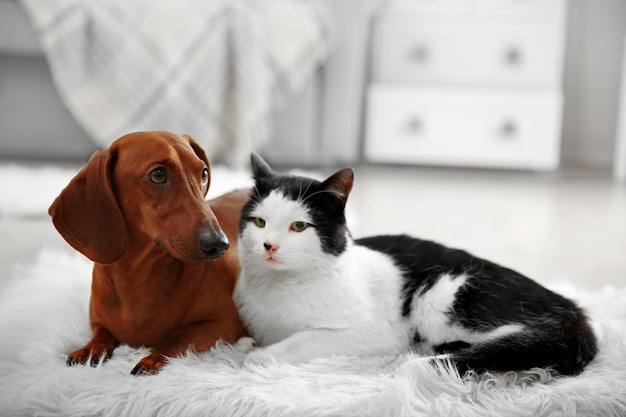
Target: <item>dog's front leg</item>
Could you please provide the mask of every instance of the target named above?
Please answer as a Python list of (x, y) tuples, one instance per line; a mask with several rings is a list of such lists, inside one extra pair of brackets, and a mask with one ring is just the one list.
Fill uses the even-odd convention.
[(92, 323), (92, 328), (93, 336), (89, 343), (84, 347), (69, 354), (66, 362), (70, 366), (90, 362), (91, 366), (93, 367), (97, 366), (100, 362), (108, 360), (112, 355), (113, 351), (118, 344), (117, 340), (115, 338), (105, 327), (98, 323)]
[(151, 354), (141, 359), (131, 372), (134, 375), (152, 375), (158, 373), (161, 368), (167, 363), (168, 358), (182, 356), (188, 351), (199, 353), (212, 347), (220, 340), (229, 344), (233, 344), (242, 337), (246, 336), (246, 331), (236, 315), (236, 319), (220, 321), (218, 320), (211, 320), (195, 323), (184, 327), (176, 332), (170, 344), (156, 348)]

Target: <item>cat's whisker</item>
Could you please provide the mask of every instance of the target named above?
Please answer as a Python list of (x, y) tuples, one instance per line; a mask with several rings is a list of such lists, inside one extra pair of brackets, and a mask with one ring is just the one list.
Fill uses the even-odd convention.
[(335, 190), (321, 190), (310, 194), (302, 201), (305, 202), (313, 197), (317, 195), (326, 193), (331, 194), (337, 197), (341, 198), (342, 196), (343, 195), (339, 192)]

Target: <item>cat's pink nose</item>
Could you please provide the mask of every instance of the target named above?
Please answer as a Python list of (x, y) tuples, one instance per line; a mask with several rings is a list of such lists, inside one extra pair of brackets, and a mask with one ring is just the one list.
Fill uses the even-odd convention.
[(266, 241), (263, 245), (265, 249), (266, 252), (271, 255), (272, 254), (278, 249), (278, 245), (275, 245), (271, 243)]

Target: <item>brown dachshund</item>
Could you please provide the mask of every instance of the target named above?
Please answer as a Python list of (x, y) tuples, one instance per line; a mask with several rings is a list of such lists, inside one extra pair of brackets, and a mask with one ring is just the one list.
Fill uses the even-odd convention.
[(135, 347), (151, 347), (152, 353), (141, 360), (131, 374), (156, 373), (170, 357), (179, 356), (189, 350), (198, 352), (211, 348), (219, 339), (230, 344), (246, 334), (231, 296), (239, 271), (236, 247), (239, 217), (250, 191), (236, 191), (207, 202), (205, 198), (210, 182), (209, 163), (205, 153), (191, 137), (164, 132), (140, 132), (126, 135), (114, 142), (108, 150), (94, 153), (87, 164), (58, 196), (49, 209), (55, 227), (71, 246), (95, 262), (93, 271), (90, 316), (93, 338), (86, 346), (68, 355), (68, 364), (96, 364), (111, 357), (114, 349), (120, 343)]

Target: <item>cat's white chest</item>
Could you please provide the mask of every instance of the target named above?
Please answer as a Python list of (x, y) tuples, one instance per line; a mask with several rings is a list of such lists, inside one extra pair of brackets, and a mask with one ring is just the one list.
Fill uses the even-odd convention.
[(331, 329), (335, 330), (359, 327), (372, 330), (374, 337), (398, 338), (399, 334), (406, 333), (405, 325), (401, 322), (399, 301), (400, 295), (400, 276), (398, 270), (386, 256), (360, 247), (353, 247), (337, 262), (333, 262), (327, 269), (321, 268), (292, 276), (285, 274), (262, 274), (244, 259), (235, 299), (245, 326), (261, 346), (276, 343), (298, 332), (319, 329)]
[(264, 345), (276, 343), (297, 332), (319, 328), (338, 329), (350, 325), (351, 316), (350, 309), (341, 308), (345, 299), (338, 289), (324, 283), (330, 277), (324, 277), (312, 282), (304, 282), (299, 279), (285, 275), (268, 278), (268, 282), (260, 283), (255, 279), (250, 279), (244, 272), (240, 278), (235, 297), (244, 325), (259, 344)]

